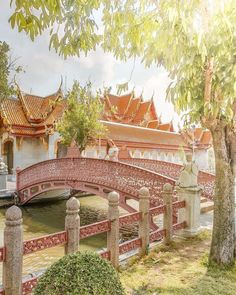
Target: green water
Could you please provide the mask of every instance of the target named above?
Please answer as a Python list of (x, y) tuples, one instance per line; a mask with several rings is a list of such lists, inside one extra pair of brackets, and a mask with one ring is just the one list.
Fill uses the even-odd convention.
[[(52, 201), (45, 203), (38, 203), (22, 207), (24, 240), (26, 240), (34, 237), (38, 237), (52, 233), (64, 230), (65, 216), (66, 204), (66, 200), (60, 201)], [(28, 274), (44, 269), (64, 255), (64, 246), (58, 246), (53, 248), (48, 249), (24, 256), (23, 263), (23, 275)], [(92, 223), (87, 220), (88, 213), (93, 212), (93, 215), (98, 213), (97, 210), (107, 211), (107, 202), (106, 200), (96, 196), (86, 197), (78, 198), (81, 205), (81, 225)], [(89, 250), (100, 250), (106, 247), (106, 234), (101, 234), (96, 236), (85, 239), (80, 242), (80, 251)], [(3, 234), (5, 218), (5, 209), (0, 209), (0, 246), (3, 246)], [(0, 265), (0, 276), (2, 272), (2, 268)]]

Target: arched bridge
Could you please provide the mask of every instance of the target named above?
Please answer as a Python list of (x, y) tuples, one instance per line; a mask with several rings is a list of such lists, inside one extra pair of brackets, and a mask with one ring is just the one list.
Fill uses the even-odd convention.
[(17, 172), (17, 190), (20, 204), (25, 204), (38, 195), (44, 192), (55, 189), (64, 188), (69, 188), (89, 192), (106, 198), (108, 193), (114, 190), (120, 193), (120, 205), (125, 209), (131, 212), (133, 208), (126, 203), (127, 198), (138, 199), (138, 192), (141, 187), (145, 186), (150, 189), (151, 201), (151, 206), (157, 206), (163, 203), (161, 195), (162, 188), (165, 183), (175, 184), (175, 179), (170, 177), (164, 176), (152, 171), (126, 163), (90, 158), (61, 158), (40, 162), (25, 169)]
[[(164, 176), (169, 177), (176, 180), (179, 178), (181, 168), (183, 167), (182, 165), (163, 161), (135, 158), (129, 158), (120, 160), (124, 163), (131, 165), (137, 166), (147, 170), (155, 172)], [(215, 175), (213, 174), (202, 171), (199, 171), (198, 180), (198, 184), (202, 187), (203, 191), (202, 190), (202, 195), (208, 199), (212, 200), (214, 195), (214, 191)]]

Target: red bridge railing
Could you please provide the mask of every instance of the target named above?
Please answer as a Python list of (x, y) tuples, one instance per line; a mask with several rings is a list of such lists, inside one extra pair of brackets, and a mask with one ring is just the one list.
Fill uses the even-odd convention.
[(132, 198), (138, 200), (138, 190), (144, 186), (149, 189), (151, 197), (151, 206), (156, 206), (163, 203), (161, 193), (164, 183), (175, 184), (175, 180), (167, 176), (161, 175), (155, 172), (132, 165), (124, 163), (106, 160), (87, 158), (63, 158), (44, 161), (28, 167), (25, 169), (17, 172), (17, 190), (20, 204), (24, 204), (28, 202), (37, 195), (50, 190), (64, 188), (75, 189), (84, 191), (99, 195), (106, 198), (108, 193), (115, 190), (120, 194), (120, 203), (124, 204), (128, 198)]
[[(144, 222), (146, 218), (153, 218), (155, 216), (163, 215), (163, 219), (173, 218), (168, 215), (167, 206), (171, 206), (172, 210), (185, 210), (185, 202), (183, 201), (171, 202), (169, 205), (165, 204), (149, 209), (145, 218), (145, 211), (142, 203), (144, 199), (140, 197), (140, 212), (132, 213), (118, 217), (118, 225), (117, 230), (123, 226), (138, 223), (140, 228), (144, 229), (143, 233), (148, 236), (148, 240), (144, 238), (142, 234), (135, 238), (118, 244), (118, 255), (123, 255), (127, 253), (131, 253), (136, 254), (135, 250), (139, 249), (143, 247), (147, 248), (149, 244), (156, 241), (160, 242), (165, 238), (168, 231), (174, 232), (186, 227), (186, 222), (184, 221), (174, 224), (169, 228), (161, 228), (155, 231), (151, 231), (148, 224)], [(32, 253), (61, 245), (69, 245), (69, 234), (67, 230), (63, 231), (36, 238), (31, 239), (23, 242), (23, 255), (27, 255)], [(84, 239), (96, 235), (103, 233), (109, 233), (111, 230), (111, 223), (115, 221), (108, 219), (96, 223), (79, 227), (80, 239)], [(22, 295), (30, 294), (37, 283), (38, 277), (33, 277), (22, 282)], [(100, 252), (101, 257), (110, 260), (111, 258), (111, 251), (115, 251), (111, 248)], [(6, 260), (6, 246), (0, 248), (0, 261), (4, 263)], [(4, 293), (4, 289), (0, 290), (0, 295)], [(145, 199), (145, 202), (149, 202), (149, 197)], [(115, 207), (109, 207), (109, 210), (113, 210)], [(173, 190), (168, 193), (173, 195)], [(14, 263), (14, 254), (12, 263)], [(143, 228), (144, 224), (147, 226)], [(146, 246), (145, 243), (149, 243)]]
[[(183, 167), (183, 165), (175, 163), (171, 163), (169, 162), (156, 160), (146, 159), (133, 158), (132, 158), (120, 160), (124, 163), (132, 165), (151, 171), (155, 172), (164, 176), (169, 177), (175, 180), (179, 179), (180, 171)], [(198, 182), (200, 186), (201, 186), (203, 190), (202, 192), (203, 196), (209, 199), (213, 199), (214, 194), (215, 180), (215, 176), (214, 174), (202, 171), (199, 171)]]

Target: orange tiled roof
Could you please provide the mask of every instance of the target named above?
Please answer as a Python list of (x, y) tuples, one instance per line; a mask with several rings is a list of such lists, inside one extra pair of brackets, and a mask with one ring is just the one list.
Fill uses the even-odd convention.
[(147, 125), (147, 128), (156, 129), (157, 129), (158, 125), (159, 125), (159, 121), (157, 120), (152, 120), (154, 121), (149, 121)]
[(54, 122), (61, 117), (64, 110), (66, 106), (66, 100), (62, 98), (62, 94), (60, 90), (50, 96), (42, 97), (24, 93), (19, 90), (17, 99), (5, 99), (2, 103), (0, 107), (0, 112), (2, 120), (2, 126), (12, 134), (22, 136), (22, 135), (29, 136), (39, 136), (43, 135), (53, 128)]
[(102, 118), (103, 120), (120, 123), (133, 125), (140, 126), (144, 126), (148, 128), (164, 130), (174, 132), (172, 123), (164, 124), (160, 124), (160, 119), (158, 118), (153, 100), (147, 101), (143, 101), (142, 97), (135, 97), (133, 93), (132, 93), (121, 96), (118, 96), (110, 94), (106, 94), (101, 100), (103, 101), (105, 105), (104, 110), (104, 114)]
[(151, 102), (149, 101), (145, 102), (141, 102), (139, 107), (136, 113), (134, 119), (133, 117), (133, 122), (135, 123), (139, 123), (145, 120), (145, 115), (150, 115), (151, 117), (151, 114), (148, 114), (148, 113), (150, 106)]
[(211, 132), (209, 130), (205, 130), (204, 129), (203, 134), (200, 140), (199, 144), (204, 145), (211, 145), (212, 143), (212, 139)]
[(172, 122), (168, 123), (162, 124), (158, 124), (160, 125), (156, 128), (159, 130), (173, 132), (174, 130)]
[(202, 128), (200, 127), (196, 127), (198, 128), (195, 128), (194, 132), (190, 130), (188, 130), (185, 132), (183, 134), (189, 144), (193, 144), (194, 141), (195, 146), (199, 148), (207, 148), (212, 145), (212, 137), (210, 131)]
[(139, 98), (135, 98), (131, 100), (129, 107), (126, 112), (126, 117), (132, 120), (133, 117), (137, 111), (141, 103), (141, 98), (137, 97)]

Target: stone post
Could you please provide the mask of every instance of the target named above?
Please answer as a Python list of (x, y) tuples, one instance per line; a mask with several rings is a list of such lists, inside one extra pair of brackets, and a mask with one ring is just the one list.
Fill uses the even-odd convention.
[(139, 191), (139, 210), (141, 213), (141, 219), (139, 222), (139, 239), (140, 237), (142, 241), (142, 245), (140, 249), (139, 254), (141, 256), (143, 256), (147, 254), (149, 249), (149, 236), (150, 232), (149, 215), (149, 206), (150, 196), (148, 188), (144, 187), (142, 187)]
[(11, 206), (6, 212), (6, 217), (4, 233), (4, 237), (5, 255), (6, 259), (3, 263), (3, 287), (5, 291), (4, 295), (18, 295), (22, 294), (22, 275), (23, 253), (23, 240), (22, 217), (22, 213), (20, 209), (16, 206)]
[(79, 246), (80, 226), (80, 220), (79, 213), (80, 203), (74, 196), (67, 201), (66, 206), (67, 210), (66, 211), (65, 225), (65, 229), (67, 232), (67, 239), (68, 239), (67, 243), (65, 247), (65, 254), (68, 254), (76, 252), (79, 250)]
[(169, 244), (172, 239), (173, 231), (173, 212), (172, 201), (173, 191), (173, 187), (171, 184), (167, 183), (163, 186), (163, 191), (162, 193), (164, 204), (166, 207), (166, 209), (163, 216), (163, 227), (165, 230), (164, 244)]
[(108, 194), (108, 200), (109, 204), (108, 213), (108, 218), (110, 221), (111, 225), (111, 229), (107, 234), (107, 250), (110, 251), (110, 260), (113, 266), (116, 268), (119, 266), (119, 207), (118, 209), (119, 201), (119, 195), (118, 193), (113, 191)]
[(199, 233), (200, 227), (200, 206), (201, 188), (197, 187), (188, 187), (182, 188), (184, 187), (177, 186), (176, 189), (179, 202), (180, 201), (185, 201), (186, 205), (185, 208), (179, 209), (179, 215), (178, 222), (181, 222), (186, 221), (187, 227), (181, 231), (181, 234), (186, 237), (190, 237), (194, 236)]

